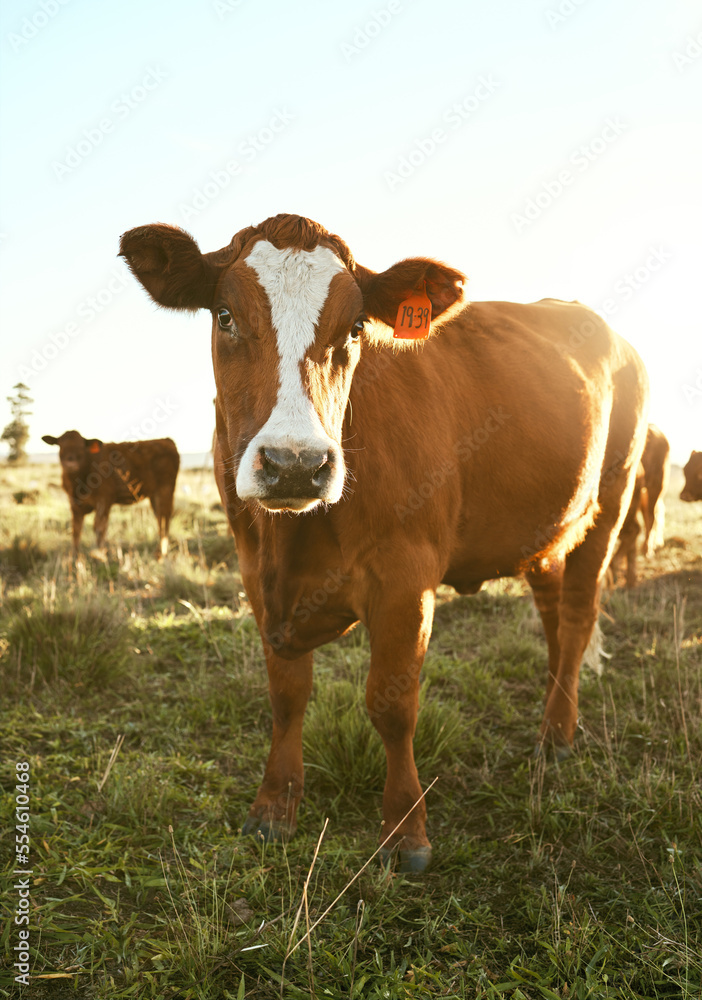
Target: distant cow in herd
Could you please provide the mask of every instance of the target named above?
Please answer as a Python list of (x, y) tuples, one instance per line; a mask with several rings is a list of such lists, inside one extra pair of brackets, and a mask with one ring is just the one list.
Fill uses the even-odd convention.
[(690, 457), (683, 470), (685, 478), (685, 484), (680, 495), (680, 499), (687, 502), (692, 502), (698, 500), (702, 500), (702, 452), (693, 450)]
[(173, 509), (173, 500), (180, 459), (176, 446), (170, 438), (132, 442), (104, 443), (98, 439), (86, 439), (76, 431), (68, 431), (59, 437), (44, 434), (42, 441), (59, 447), (63, 487), (69, 498), (72, 514), (74, 552), (77, 556), (85, 514), (95, 511), (94, 527), (98, 549), (104, 549), (109, 513), (112, 504), (130, 505), (148, 497), (157, 519), (160, 539), (160, 555), (165, 556), (168, 550), (168, 532)]
[(642, 527), (644, 534), (642, 551), (645, 556), (663, 543), (665, 516), (664, 500), (670, 473), (670, 444), (658, 427), (650, 423), (648, 428), (645, 448), (637, 473), (634, 491), (628, 513), (619, 535), (619, 545), (612, 562), (613, 570), (621, 561), (626, 560), (626, 587), (634, 587), (637, 582), (637, 554), (639, 538)]
[[(213, 363), (217, 389), (215, 473), (236, 542), (243, 579), (263, 639), (273, 713), (272, 746), (262, 782), (243, 831), (271, 840), (292, 835), (303, 788), (302, 727), (312, 683), (312, 651), (363, 622), (369, 630), (371, 654), (366, 694), (368, 712), (386, 747), (387, 775), (383, 803), (385, 852), (397, 847), (405, 870), (425, 869), (431, 850), (425, 827), (426, 811), (413, 754), (420, 672), (431, 633), (436, 589), (442, 581), (464, 594), (475, 593), (487, 579), (524, 574), (534, 593), (548, 641), (548, 686), (539, 743), (562, 754), (571, 746), (576, 731), (579, 669), (598, 615), (601, 584), (632, 497), (636, 473), (646, 440), (647, 378), (641, 359), (600, 317), (580, 304), (547, 299), (531, 304), (463, 301), (463, 273), (425, 257), (406, 259), (379, 274), (357, 263), (343, 240), (306, 218), (282, 214), (236, 234), (226, 248), (202, 255), (191, 235), (158, 223), (124, 233), (120, 251), (150, 296), (163, 307), (211, 311)], [(430, 318), (434, 335), (419, 347), (392, 351), (396, 319), (402, 336), (425, 330)]]

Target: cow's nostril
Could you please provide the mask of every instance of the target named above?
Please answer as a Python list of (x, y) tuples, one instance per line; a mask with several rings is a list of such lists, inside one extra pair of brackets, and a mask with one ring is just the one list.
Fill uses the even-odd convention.
[(326, 485), (331, 477), (332, 471), (331, 464), (327, 458), (313, 475), (311, 481), (317, 487), (322, 487)]
[(269, 449), (261, 448), (260, 454), (263, 475), (267, 485), (272, 486), (276, 484), (280, 477), (282, 467), (285, 463), (280, 453), (274, 449)]

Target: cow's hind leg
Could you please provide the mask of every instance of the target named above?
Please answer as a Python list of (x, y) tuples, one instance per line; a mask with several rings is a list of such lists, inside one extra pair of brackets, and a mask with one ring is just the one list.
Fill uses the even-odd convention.
[(304, 714), (312, 688), (312, 652), (294, 660), (284, 660), (267, 646), (267, 660), (270, 699), (273, 713), (273, 730), (271, 747), (262, 783), (242, 829), (242, 834), (255, 836), (267, 842), (287, 839), (295, 833), (297, 822), (297, 811), (304, 787), (302, 736)]
[(578, 690), (580, 666), (598, 617), (601, 582), (608, 562), (610, 549), (606, 532), (591, 533), (566, 559), (558, 617), (558, 666), (554, 677), (550, 671), (549, 686), (540, 737), (541, 745), (551, 745), (559, 758), (566, 756), (573, 742), (578, 718)]
[(556, 680), (560, 658), (560, 646), (558, 637), (559, 611), (564, 565), (561, 561), (545, 566), (535, 566), (526, 573), (526, 579), (532, 590), (535, 605), (540, 615), (547, 641), (548, 655), (547, 699)]
[(621, 467), (607, 474), (607, 485), (600, 489), (600, 510), (596, 522), (579, 545), (566, 556), (558, 615), (558, 634), (559, 658), (557, 671), (548, 693), (541, 729), (541, 743), (553, 746), (558, 756), (566, 755), (574, 739), (578, 714), (578, 688), (580, 667), (598, 618), (602, 583), (631, 501), (634, 478), (632, 471)]
[(396, 592), (396, 596), (387, 596), (375, 609), (370, 624), (371, 661), (366, 693), (366, 701), (370, 717), (384, 743), (387, 761), (387, 775), (383, 799), (383, 827), (380, 842), (391, 836), (382, 851), (386, 858), (394, 848), (399, 848), (401, 869), (405, 871), (423, 871), (431, 860), (431, 846), (425, 831), (426, 810), (413, 753), (413, 739), (417, 722), (419, 677), (431, 631), (434, 603), (433, 589), (409, 595)]
[(157, 491), (154, 497), (150, 497), (150, 502), (158, 523), (159, 537), (159, 558), (163, 558), (168, 554), (169, 540), (169, 527), (173, 509), (173, 489), (169, 488), (165, 488)]

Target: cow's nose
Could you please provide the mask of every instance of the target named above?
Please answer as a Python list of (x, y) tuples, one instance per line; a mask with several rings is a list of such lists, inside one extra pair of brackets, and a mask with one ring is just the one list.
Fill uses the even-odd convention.
[(327, 485), (332, 474), (332, 467), (328, 451), (303, 450), (298, 453), (286, 448), (262, 447), (260, 453), (263, 480), (269, 491), (279, 497), (316, 497)]

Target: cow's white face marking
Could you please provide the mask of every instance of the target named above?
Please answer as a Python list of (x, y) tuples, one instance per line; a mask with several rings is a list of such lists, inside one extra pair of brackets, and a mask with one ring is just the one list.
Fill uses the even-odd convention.
[(279, 359), (279, 387), (276, 402), (266, 423), (249, 443), (240, 463), (236, 481), (237, 494), (244, 500), (259, 499), (266, 494), (255, 474), (260, 465), (260, 449), (268, 447), (287, 448), (298, 454), (302, 451), (328, 451), (334, 471), (325, 500), (333, 503), (340, 499), (345, 471), (341, 448), (327, 433), (303, 385), (301, 373), (301, 363), (315, 339), (315, 328), (328, 294), (331, 281), (334, 275), (344, 270), (344, 265), (331, 249), (319, 246), (310, 252), (291, 248), (278, 249), (266, 240), (259, 240), (245, 262), (254, 270), (269, 300), (273, 328), (276, 334)]

